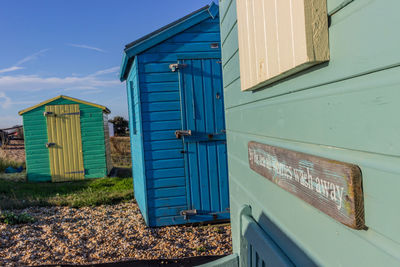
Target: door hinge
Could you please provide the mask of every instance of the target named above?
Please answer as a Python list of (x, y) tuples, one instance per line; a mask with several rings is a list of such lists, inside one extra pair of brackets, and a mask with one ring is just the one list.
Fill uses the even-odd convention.
[(176, 72), (177, 70), (182, 69), (188, 66), (186, 65), (188, 64), (182, 64), (177, 63), (173, 64), (170, 64), (169, 67), (170, 68), (172, 72)]
[(179, 213), (183, 216), (184, 216), (184, 219), (187, 220), (188, 218), (188, 216), (196, 215), (197, 214), (197, 210), (195, 209), (191, 209), (193, 210), (183, 210)]

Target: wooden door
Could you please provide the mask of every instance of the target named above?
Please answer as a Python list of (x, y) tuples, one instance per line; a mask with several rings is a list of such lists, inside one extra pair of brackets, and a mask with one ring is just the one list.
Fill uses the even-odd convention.
[(48, 142), (46, 145), (49, 151), (50, 166), (52, 179), (53, 182), (58, 182), (84, 179), (84, 168), (82, 150), (82, 145), (80, 121), (80, 112), (78, 104), (72, 104), (68, 105), (52, 105), (46, 106), (45, 115), (47, 118), (47, 126)]
[(229, 203), (227, 161), (225, 125), (221, 65), (219, 59), (198, 59), (194, 60), (181, 60), (179, 64), (180, 78), (180, 82), (182, 105), (182, 139), (184, 143), (184, 148), (187, 188), (189, 220), (213, 220), (229, 218)]

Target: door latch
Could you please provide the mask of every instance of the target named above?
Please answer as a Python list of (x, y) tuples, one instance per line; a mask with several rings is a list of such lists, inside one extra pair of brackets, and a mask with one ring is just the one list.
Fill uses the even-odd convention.
[(170, 64), (169, 67), (170, 68), (172, 72), (176, 72), (178, 70), (186, 67), (188, 65), (186, 64), (182, 64), (176, 63), (174, 64)]
[(42, 114), (46, 117), (47, 116), (56, 116), (53, 112), (47, 111)]
[(175, 133), (175, 135), (177, 139), (181, 139), (182, 136), (190, 136), (192, 135), (192, 131), (190, 130), (176, 130)]
[(197, 214), (197, 210), (195, 209), (191, 209), (193, 210), (184, 210), (179, 213), (183, 216), (184, 216), (184, 220), (188, 220), (188, 216), (192, 216)]
[(46, 143), (46, 146), (47, 148), (52, 147), (56, 145), (55, 143)]

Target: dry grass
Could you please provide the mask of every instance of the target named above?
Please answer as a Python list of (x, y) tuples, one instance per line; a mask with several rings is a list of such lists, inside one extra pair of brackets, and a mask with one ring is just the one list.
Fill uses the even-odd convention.
[(131, 155), (130, 142), (130, 138), (128, 137), (110, 137), (111, 154), (111, 158), (113, 163), (113, 166), (118, 167), (130, 167), (132, 166)]

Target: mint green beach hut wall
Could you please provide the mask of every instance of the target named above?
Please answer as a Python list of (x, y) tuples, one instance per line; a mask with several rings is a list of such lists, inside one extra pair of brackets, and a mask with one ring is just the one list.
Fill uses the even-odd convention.
[[(329, 39), (330, 61), (270, 84), (260, 86), (255, 90), (242, 91), (240, 70), (238, 25), (237, 2), (246, 0), (220, 0), (222, 54), (228, 151), (229, 181), (233, 245), (235, 255), (225, 259), (225, 264), (248, 266), (314, 266), (400, 266), (400, 211), (397, 206), (400, 201), (400, 147), (399, 142), (400, 124), (396, 123), (400, 108), (400, 83), (399, 52), (400, 40), (397, 27), (400, 23), (398, 12), (400, 4), (397, 0), (356, 1), (327, 0), (327, 11), (329, 18)], [(250, 168), (248, 147), (251, 141), (291, 151), (301, 152), (323, 158), (354, 164), (360, 168), (362, 174), (363, 206), (365, 219), (363, 228), (354, 229), (343, 224), (279, 186)], [(248, 242), (249, 236), (258, 236), (258, 246)], [(213, 265), (224, 266), (224, 260)]]
[[(83, 172), (82, 179), (94, 178), (98, 178), (107, 176), (111, 170), (112, 166), (111, 162), (108, 158), (110, 154), (109, 147), (108, 124), (104, 122), (107, 121), (107, 116), (110, 112), (106, 107), (66, 96), (61, 95), (43, 102), (19, 112), (23, 119), (25, 146), (27, 173), (27, 180), (33, 182), (46, 182), (55, 181), (51, 174), (51, 161), (49, 149), (46, 145), (49, 141), (47, 127), (48, 129), (48, 119), (44, 114), (48, 106), (53, 106), (79, 105), (79, 115), (81, 140), (75, 142), (81, 142), (82, 152), (81, 151), (84, 170), (78, 170)], [(72, 116), (79, 116), (75, 114), (66, 114)], [(61, 177), (61, 180), (68, 180)], [(71, 144), (72, 147), (77, 144)]]

